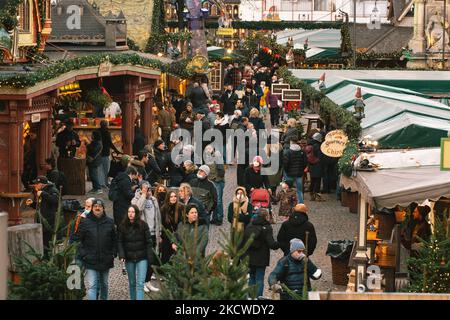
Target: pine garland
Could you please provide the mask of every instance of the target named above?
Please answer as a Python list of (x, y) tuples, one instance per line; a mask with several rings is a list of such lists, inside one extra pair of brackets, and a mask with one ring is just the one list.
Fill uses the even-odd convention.
[(49, 80), (71, 71), (89, 67), (98, 66), (108, 58), (113, 65), (122, 65), (126, 64), (143, 66), (169, 73), (184, 79), (193, 76), (185, 69), (187, 61), (181, 61), (170, 64), (165, 64), (158, 60), (141, 57), (137, 54), (132, 54), (123, 53), (119, 54), (99, 54), (88, 56), (73, 58), (75, 59), (61, 61), (53, 65), (42, 68), (35, 72), (16, 74), (4, 76), (0, 76), (0, 87), (7, 87), (22, 88), (31, 87), (40, 82)]
[(352, 166), (353, 158), (358, 156), (358, 142), (355, 140), (350, 140), (344, 150), (342, 157), (340, 158), (338, 162), (338, 166), (339, 172), (348, 177), (352, 176), (352, 170), (353, 172)]
[[(309, 30), (318, 29), (340, 29), (343, 23), (341, 22), (325, 22), (303, 21), (232, 21), (232, 28), (238, 29), (257, 30), (272, 30), (295, 29), (305, 29)], [(219, 26), (217, 21), (205, 21), (205, 28), (210, 29), (218, 29)], [(178, 21), (167, 21), (167, 27), (174, 28), (178, 28)]]

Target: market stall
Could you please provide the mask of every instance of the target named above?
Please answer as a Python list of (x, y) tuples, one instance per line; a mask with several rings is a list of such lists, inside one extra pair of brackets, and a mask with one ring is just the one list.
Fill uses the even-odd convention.
[[(378, 152), (370, 154), (362, 154), (355, 162), (356, 173), (349, 177), (341, 176), (341, 185), (345, 188), (358, 193), (358, 201), (359, 227), (357, 241), (352, 257), (353, 266), (356, 270), (354, 283), (350, 283), (349, 288), (353, 291), (366, 285), (366, 271), (369, 266), (378, 266), (385, 280), (383, 291), (396, 291), (397, 277), (403, 277), (401, 265), (406, 258), (400, 243), (402, 233), (408, 219), (412, 219), (411, 207), (414, 203), (429, 207), (430, 212), (427, 216), (427, 221), (432, 231), (435, 224), (436, 217), (442, 218), (450, 208), (450, 171), (440, 171), (440, 148), (435, 148)], [(365, 164), (360, 168), (364, 160)]]

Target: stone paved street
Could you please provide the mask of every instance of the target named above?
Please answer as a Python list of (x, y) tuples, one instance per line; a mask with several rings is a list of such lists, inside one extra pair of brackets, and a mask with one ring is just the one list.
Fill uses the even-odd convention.
[[(331, 262), (329, 257), (325, 255), (328, 241), (333, 240), (350, 239), (354, 239), (357, 233), (357, 216), (349, 212), (348, 208), (342, 207), (339, 201), (336, 201), (335, 195), (324, 195), (328, 201), (324, 202), (313, 202), (309, 201), (309, 195), (306, 195), (306, 204), (309, 209), (309, 215), (310, 221), (314, 224), (318, 239), (318, 246), (313, 256), (311, 256), (312, 261), (323, 270), (323, 275), (321, 279), (312, 284), (314, 290), (326, 291), (330, 290), (335, 291), (344, 291), (345, 287), (333, 285), (331, 273)], [(110, 274), (110, 299), (118, 300), (129, 299), (127, 276), (122, 275), (120, 263), (116, 259), (115, 267)], [(223, 201), (225, 210), (232, 199), (233, 192), (236, 187), (236, 166), (232, 166), (227, 168), (226, 177), (226, 182)], [(228, 231), (230, 226), (225, 217), (223, 226), (211, 226), (209, 237), (210, 240), (207, 249), (207, 253), (211, 253), (215, 250), (219, 249), (220, 230)], [(282, 257), (282, 251), (278, 250), (271, 253), (271, 265), (266, 269), (265, 296), (270, 298), (270, 292), (267, 287), (267, 278), (269, 274), (275, 266), (278, 259)], [(106, 210), (108, 215), (112, 217), (112, 204), (107, 198), (106, 192), (98, 196), (106, 201)], [(275, 239), (281, 225), (281, 221), (273, 225)], [(81, 197), (72, 197), (68, 196), (65, 198), (77, 198), (84, 201), (89, 195)], [(277, 212), (278, 207), (274, 205), (274, 212)], [(87, 190), (90, 190), (90, 184), (88, 181)]]

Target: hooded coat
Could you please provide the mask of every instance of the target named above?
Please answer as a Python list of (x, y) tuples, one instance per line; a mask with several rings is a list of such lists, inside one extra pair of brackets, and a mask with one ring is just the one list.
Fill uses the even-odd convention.
[[(241, 187), (237, 187), (234, 193), (233, 201), (229, 204), (228, 209), (228, 221), (232, 224), (232, 228), (235, 230), (240, 231), (244, 230), (250, 222), (251, 217), (253, 212), (253, 207), (247, 195), (245, 188)], [(236, 194), (238, 190), (242, 190), (244, 194), (244, 199), (237, 199)]]
[(278, 242), (274, 240), (273, 235), (273, 230), (271, 225), (269, 221), (258, 215), (247, 227), (244, 232), (244, 243), (246, 243), (254, 233), (255, 237), (246, 254), (249, 256), (249, 266), (258, 267), (266, 267), (270, 265), (270, 249), (275, 250), (280, 248)]
[(296, 144), (292, 144), (289, 148), (283, 152), (283, 166), (285, 174), (289, 177), (293, 178), (302, 177), (304, 174), (304, 170), (307, 165), (307, 160), (306, 153), (302, 150), (300, 146)]
[(113, 208), (114, 220), (116, 224), (120, 224), (122, 222), (123, 218), (127, 213), (128, 208), (131, 204), (131, 200), (134, 198), (135, 194), (132, 190), (132, 182), (130, 177), (124, 172), (120, 172), (114, 179), (119, 191), (117, 200), (113, 202)]
[(281, 227), (278, 234), (277, 239), (285, 255), (289, 255), (290, 244), (290, 240), (296, 238), (302, 240), (306, 245), (306, 231), (310, 232), (309, 233), (308, 240), (308, 255), (312, 255), (316, 247), (317, 243), (317, 239), (314, 226), (309, 220), (307, 214), (302, 212), (293, 212), (288, 221), (284, 222)]
[[(146, 222), (149, 228), (150, 232), (152, 236), (161, 237), (162, 229), (161, 214), (158, 202), (156, 198), (152, 196), (150, 197), (145, 197), (142, 195), (141, 188), (135, 191), (135, 195), (131, 202), (132, 204), (137, 206), (142, 214), (141, 215), (141, 219)], [(159, 248), (159, 244), (157, 241), (156, 246), (156, 252)]]

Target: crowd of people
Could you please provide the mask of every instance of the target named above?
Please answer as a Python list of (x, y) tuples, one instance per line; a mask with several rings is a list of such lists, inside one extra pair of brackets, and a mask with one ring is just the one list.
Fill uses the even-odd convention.
[[(260, 149), (265, 155), (258, 153), (253, 159), (249, 159), (250, 142), (246, 139), (244, 156), (226, 150), (229, 146), (224, 139), (222, 154), (210, 141), (203, 144), (204, 157), (208, 156), (223, 159), (225, 163), (195, 163), (194, 146), (172, 136), (176, 128), (186, 129), (195, 135), (194, 124), (201, 123), (201, 134), (213, 127), (224, 133), (228, 130), (242, 130), (250, 133), (250, 139), (259, 139), (259, 131), (278, 130), (283, 111), (280, 97), (270, 92), (271, 84), (282, 81), (277, 74), (277, 65), (267, 69), (255, 61), (254, 65), (229, 65), (225, 75), (225, 91), (219, 95), (211, 94), (205, 77), (193, 82), (184, 96), (174, 92), (163, 101), (154, 101), (158, 109), (159, 137), (151, 144), (146, 145), (141, 135), (137, 134), (133, 146), (133, 155), (125, 155), (113, 144), (107, 121), (101, 121), (100, 129), (93, 131), (91, 141), (86, 148), (86, 159), (92, 190), (72, 232), (71, 241), (79, 243), (77, 262), (86, 269), (88, 299), (108, 299), (108, 276), (116, 255), (124, 265), (124, 273), (128, 274), (131, 299), (144, 299), (144, 291), (159, 291), (150, 281), (154, 276), (153, 265), (168, 263), (173, 254), (183, 246), (186, 239), (193, 238), (194, 229), (199, 231), (197, 252), (205, 256), (211, 225), (222, 226), (225, 212), (233, 232), (242, 232), (245, 239), (255, 239), (247, 252), (249, 259), (249, 284), (256, 284), (258, 297), (263, 295), (265, 270), (270, 264), (270, 250), (282, 250), (285, 256), (270, 275), (269, 284), (276, 289), (277, 280), (285, 283), (291, 290), (302, 292), (303, 284), (304, 261), (308, 261), (308, 278), (319, 279), (321, 272), (308, 257), (313, 254), (317, 241), (314, 228), (309, 221), (304, 194), (308, 175), (311, 182), (309, 187), (310, 201), (323, 201), (321, 194), (336, 188), (337, 172), (335, 161), (321, 153), (320, 145), (326, 133), (318, 129), (308, 133), (307, 139), (302, 139), (297, 128), (299, 120), (292, 118), (287, 120), (287, 126), (278, 142), (268, 140)], [(48, 177), (37, 177), (34, 185), (38, 191), (36, 199), (41, 198), (41, 210), (49, 221), (55, 213), (58, 190), (64, 191), (64, 174), (58, 171), (54, 160), (49, 159)], [(58, 157), (73, 157), (81, 142), (70, 122), (61, 125), (54, 131)], [(231, 182), (224, 178), (227, 169), (236, 163), (236, 187), (231, 203), (223, 202), (225, 186)], [(272, 175), (262, 175), (262, 168), (271, 165), (262, 159), (272, 156), (278, 157), (279, 166)], [(113, 205), (112, 219), (106, 215), (104, 201), (95, 196), (106, 192)], [(271, 224), (278, 220), (283, 223), (275, 241)], [(272, 211), (275, 203), (280, 204), (278, 213)], [(44, 231), (44, 245), (50, 235)], [(173, 157), (173, 149), (177, 147), (180, 152)], [(112, 161), (112, 152), (118, 160)], [(232, 159), (226, 159), (231, 153)]]

